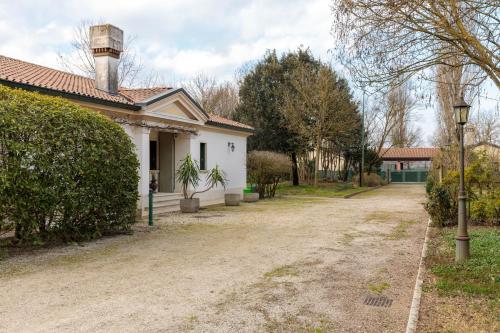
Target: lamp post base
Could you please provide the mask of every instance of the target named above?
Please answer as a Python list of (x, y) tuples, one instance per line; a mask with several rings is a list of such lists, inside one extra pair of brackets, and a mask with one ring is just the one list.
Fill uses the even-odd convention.
[(469, 252), (469, 237), (456, 237), (456, 255), (455, 262), (459, 263), (462, 262), (466, 261), (469, 257), (470, 253)]

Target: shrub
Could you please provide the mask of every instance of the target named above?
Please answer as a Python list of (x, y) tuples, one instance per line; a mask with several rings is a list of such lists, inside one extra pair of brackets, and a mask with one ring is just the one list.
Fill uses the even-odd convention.
[[(498, 179), (498, 175), (495, 170), (495, 166), (491, 159), (483, 154), (478, 155), (470, 154), (470, 164), (465, 170), (464, 181), (465, 190), (467, 194), (469, 202), (469, 222), (477, 224), (486, 224), (493, 225), (498, 224), (500, 209), (500, 196), (497, 189)], [(441, 184), (435, 183), (433, 179), (429, 177), (426, 185), (426, 189), (428, 196), (426, 207), (434, 223), (439, 226), (453, 225), (457, 223), (458, 196), (459, 186), (459, 173), (456, 171), (451, 171), (443, 180)]]
[(108, 232), (128, 230), (135, 218), (137, 203), (138, 163), (132, 142), (120, 126), (104, 116), (62, 99), (0, 86), (0, 217), (0, 230), (14, 229), (18, 241), (57, 239), (66, 241), (93, 239)]
[(289, 176), (291, 168), (291, 163), (289, 159), (286, 155), (268, 151), (251, 151), (247, 157), (247, 169), (249, 181), (254, 184), (256, 184), (256, 190), (259, 194), (259, 198), (270, 197), (274, 197), (278, 183), (284, 178)]
[(429, 174), (426, 180), (426, 186), (425, 184), (426, 194), (429, 195), (432, 191), (433, 189), (436, 184), (435, 180), (433, 176)]
[[(385, 180), (383, 180), (381, 176), (375, 173), (371, 172), (370, 174), (366, 173), (363, 174), (363, 186), (373, 187), (382, 185), (386, 183)], [(355, 175), (352, 179), (353, 184), (359, 184), (359, 175)]]
[(451, 191), (451, 187), (449, 185), (441, 184), (436, 184), (428, 195), (428, 200), (425, 207), (431, 218), (434, 225), (440, 227), (442, 227), (457, 224), (457, 203), (454, 197), (454, 191)]
[(470, 207), (470, 221), (475, 224), (494, 225), (499, 225), (500, 217), (500, 196), (494, 194), (487, 196), (481, 197), (476, 200), (472, 201)]

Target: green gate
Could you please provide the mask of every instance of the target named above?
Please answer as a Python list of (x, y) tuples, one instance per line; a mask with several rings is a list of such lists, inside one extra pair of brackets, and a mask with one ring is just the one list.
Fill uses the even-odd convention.
[(427, 178), (428, 172), (427, 170), (403, 170), (399, 171), (391, 171), (390, 174), (390, 181), (396, 183), (415, 183), (426, 182)]

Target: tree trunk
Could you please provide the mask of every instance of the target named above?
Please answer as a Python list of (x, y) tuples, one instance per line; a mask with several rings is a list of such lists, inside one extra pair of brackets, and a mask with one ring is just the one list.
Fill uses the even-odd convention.
[(318, 175), (319, 171), (320, 155), (320, 143), (319, 141), (316, 145), (315, 161), (314, 180), (314, 186), (317, 187), (318, 185)]
[(292, 152), (291, 154), (292, 162), (292, 174), (293, 186), (298, 186), (299, 184), (299, 178), (298, 169), (297, 156), (296, 152)]

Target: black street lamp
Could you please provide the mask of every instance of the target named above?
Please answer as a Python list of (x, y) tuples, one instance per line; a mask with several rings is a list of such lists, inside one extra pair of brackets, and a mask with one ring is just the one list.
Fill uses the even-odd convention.
[(467, 230), (467, 222), (466, 207), (467, 195), (464, 186), (464, 125), (467, 123), (469, 114), (470, 106), (464, 100), (462, 95), (453, 106), (454, 110), (455, 120), (458, 125), (459, 133), (459, 146), (460, 150), (459, 154), (460, 162), (460, 181), (458, 199), (458, 227), (456, 239), (456, 255), (455, 262), (463, 262), (469, 258), (469, 238)]
[(363, 91), (362, 108), (361, 130), (361, 160), (359, 170), (360, 173), (359, 178), (359, 187), (363, 187), (363, 174), (364, 170), (365, 150), (365, 132), (364, 134), (365, 128), (364, 130), (365, 124), (364, 125), (365, 117), (365, 91), (364, 87), (362, 87)]

